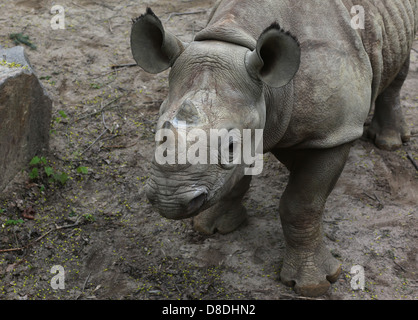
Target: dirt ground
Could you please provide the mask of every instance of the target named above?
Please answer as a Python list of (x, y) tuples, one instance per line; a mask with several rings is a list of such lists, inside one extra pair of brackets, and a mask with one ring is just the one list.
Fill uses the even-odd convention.
[[(34, 50), (27, 48), (27, 54), (38, 76), (54, 102), (50, 150), (38, 167), (47, 166), (69, 178), (67, 182), (51, 181), (43, 174), (33, 180), (29, 176), (34, 166), (28, 165), (0, 196), (0, 279), (0, 299), (302, 299), (278, 281), (284, 250), (284, 240), (278, 213), (278, 204), (288, 176), (287, 170), (270, 155), (266, 155), (263, 174), (253, 179), (252, 187), (245, 200), (250, 218), (248, 224), (228, 235), (203, 236), (192, 230), (190, 220), (170, 221), (153, 212), (144, 192), (153, 150), (154, 129), (159, 107), (167, 92), (167, 72), (156, 76), (147, 74), (137, 67), (126, 67), (113, 70), (110, 66), (133, 63), (129, 42), (131, 19), (143, 13), (150, 5), (168, 29), (185, 41), (191, 41), (194, 33), (203, 28), (214, 0), (123, 0), (105, 1), (83, 0), (36, 1), (28, 0), (2, 0), (0, 6), (0, 44), (4, 47), (15, 46), (8, 34), (23, 33), (38, 47)], [(418, 174), (407, 155), (418, 160), (418, 54), (413, 51), (410, 75), (402, 93), (402, 107), (413, 133), (412, 140), (396, 152), (385, 152), (363, 139), (354, 143), (348, 163), (326, 206), (324, 227), (327, 245), (342, 263), (343, 273), (327, 294), (319, 298), (327, 300), (418, 299), (418, 222)], [(53, 30), (49, 24), (53, 16), (50, 11), (54, 3), (65, 7), (65, 30)], [(365, 290), (352, 290), (350, 269), (357, 264), (365, 268)], [(63, 266), (65, 273), (65, 289), (53, 289), (51, 268), (56, 265)]]

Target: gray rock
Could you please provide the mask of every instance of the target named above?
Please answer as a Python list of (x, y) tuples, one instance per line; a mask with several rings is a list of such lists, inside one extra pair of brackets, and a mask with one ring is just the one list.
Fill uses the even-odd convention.
[(13, 63), (22, 65), (22, 67), (26, 67), (30, 69), (32, 72), (32, 68), (29, 61), (27, 57), (24, 49), (22, 46), (18, 46), (7, 49), (2, 49), (1, 45), (0, 48), (0, 61), (4, 60), (8, 62), (9, 63)]
[(3, 190), (19, 171), (26, 167), (32, 157), (42, 153), (48, 149), (52, 102), (45, 90), (34, 73), (22, 47), (16, 47), (9, 49), (0, 49), (0, 191)]

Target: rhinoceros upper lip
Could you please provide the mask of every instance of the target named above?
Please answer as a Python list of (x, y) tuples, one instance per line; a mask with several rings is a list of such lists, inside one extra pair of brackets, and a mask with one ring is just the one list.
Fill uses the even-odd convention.
[[(153, 192), (147, 195), (148, 198), (153, 206), (155, 206), (161, 215), (165, 217), (170, 219), (179, 220), (189, 218), (194, 216), (201, 212), (200, 210), (208, 200), (208, 194), (206, 190), (201, 190), (199, 191), (195, 190), (192, 196), (189, 192), (190, 197), (188, 202), (182, 204), (177, 202), (181, 197), (178, 193), (176, 196), (172, 196), (164, 197), (166, 196), (157, 195)], [(154, 187), (152, 190), (155, 191)]]
[(196, 197), (189, 202), (187, 209), (187, 215), (192, 215), (197, 212), (198, 212), (201, 207), (203, 206), (206, 201), (207, 197), (207, 193), (202, 193)]

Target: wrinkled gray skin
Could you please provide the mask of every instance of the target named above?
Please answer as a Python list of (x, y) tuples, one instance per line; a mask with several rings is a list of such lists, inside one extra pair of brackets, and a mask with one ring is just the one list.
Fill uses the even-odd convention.
[[(139, 66), (150, 73), (157, 73), (171, 67), (168, 96), (161, 107), (157, 128), (175, 129), (179, 120), (187, 121), (189, 128), (199, 128), (209, 132), (210, 128), (264, 129), (264, 152), (272, 152), (291, 171), (288, 185), (281, 198), (279, 210), (286, 243), (286, 250), (281, 276), (281, 282), (294, 287), (295, 291), (306, 296), (323, 295), (340, 274), (341, 266), (324, 245), (321, 219), (326, 200), (344, 167), (352, 141), (362, 136), (364, 123), (373, 105), (376, 111), (367, 135), (382, 149), (396, 149), (409, 139), (410, 134), (402, 115), (400, 105), (400, 90), (408, 72), (410, 52), (417, 28), (417, 14), (418, 0), (321, 0), (278, 0), (274, 1), (224, 0), (217, 2), (207, 27), (197, 34), (193, 42), (185, 44), (164, 29), (157, 17), (150, 11), (133, 22), (131, 42), (133, 55)], [(154, 161), (147, 188), (147, 196), (156, 209), (164, 216), (171, 219), (194, 217), (194, 229), (207, 234), (232, 232), (246, 220), (246, 212), (241, 201), (250, 184), (251, 176), (244, 176), (244, 165), (159, 165)], [(365, 8), (365, 30), (356, 30), (350, 27), (352, 5), (359, 4)], [(282, 30), (288, 31), (297, 38), (300, 44), (290, 35)], [(282, 29), (276, 25), (268, 28), (276, 20)]]

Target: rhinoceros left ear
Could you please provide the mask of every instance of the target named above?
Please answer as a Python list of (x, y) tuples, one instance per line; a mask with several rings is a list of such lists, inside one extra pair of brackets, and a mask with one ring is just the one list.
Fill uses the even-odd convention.
[(255, 50), (247, 54), (246, 61), (247, 71), (252, 75), (254, 75), (264, 83), (272, 87), (281, 87), (287, 84), (293, 79), (299, 68), (300, 64), (301, 51), (298, 40), (288, 32), (286, 32), (276, 23), (274, 23), (263, 32), (257, 42), (257, 45)]
[(155, 74), (162, 72), (172, 66), (177, 58), (185, 50), (185, 45), (176, 37), (172, 34), (165, 31), (160, 19), (156, 16), (150, 8), (147, 8), (146, 13), (133, 21), (133, 24), (131, 32), (131, 48), (133, 56), (138, 65), (148, 72)]

